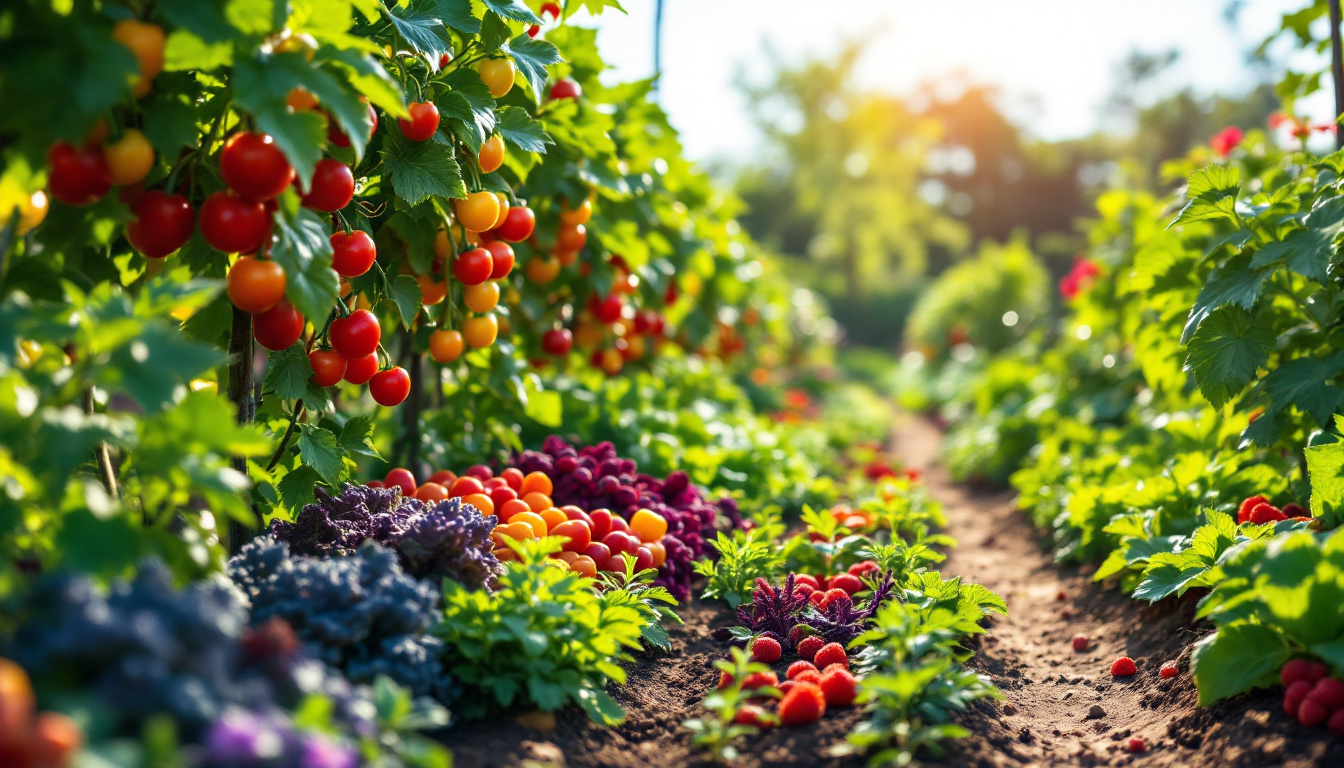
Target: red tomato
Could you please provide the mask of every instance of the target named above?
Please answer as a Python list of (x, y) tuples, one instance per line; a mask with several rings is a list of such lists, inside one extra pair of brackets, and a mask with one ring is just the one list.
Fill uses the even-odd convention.
[(586, 244), (587, 235), (585, 226), (581, 224), (571, 225), (564, 224), (560, 228), (557, 234), (556, 249), (561, 251), (572, 252), (580, 251)]
[(377, 319), (370, 310), (358, 309), (346, 316), (333, 321), (329, 330), (329, 338), (334, 349), (348, 359), (363, 358), (375, 353), (381, 339), (381, 329)]
[(592, 520), (586, 512), (575, 506), (571, 505), (567, 505), (560, 508), (566, 515), (567, 519), (574, 520), (580, 520), (587, 524), (591, 531), (593, 524)]
[(295, 173), (288, 161), (269, 135), (246, 132), (237, 132), (228, 139), (220, 155), (220, 170), (226, 185), (245, 200), (266, 201), (276, 197), (294, 181)]
[(355, 185), (351, 168), (340, 161), (328, 158), (318, 162), (308, 193), (302, 196), (302, 204), (306, 207), (323, 212), (335, 212), (348, 206), (353, 198)]
[(405, 369), (400, 367), (394, 367), (374, 374), (368, 385), (371, 396), (379, 405), (388, 406), (396, 406), (403, 402), (410, 392), (411, 384), (409, 375)]
[(604, 563), (611, 558), (611, 551), (609, 547), (603, 543), (594, 541), (585, 548), (584, 553), (598, 563)]
[(453, 262), (453, 275), (466, 286), (480, 285), (490, 278), (493, 270), (493, 260), (490, 252), (484, 248), (474, 248), (459, 255)]
[(376, 246), (369, 234), (361, 230), (354, 230), (349, 234), (339, 231), (331, 235), (330, 242), (333, 249), (332, 266), (342, 277), (356, 277), (365, 273), (370, 269), (376, 258)]
[(451, 496), (456, 497), (461, 497), (477, 493), (484, 493), (484, 487), (482, 481), (478, 478), (465, 475), (455, 480), (450, 489)]
[(508, 468), (500, 473), (500, 477), (504, 479), (513, 490), (518, 491), (521, 489), (523, 481), (525, 477), (521, 470), (514, 468)]
[(637, 539), (625, 533), (618, 531), (611, 531), (602, 537), (602, 542), (611, 549), (613, 556), (619, 553), (627, 553), (634, 554), (639, 544)]
[(321, 387), (328, 387), (333, 386), (341, 381), (345, 374), (348, 362), (336, 352), (329, 350), (313, 350), (309, 355), (310, 363), (314, 370), (314, 382)]
[(573, 342), (573, 335), (567, 328), (550, 329), (543, 335), (541, 343), (543, 351), (554, 356), (565, 356), (571, 351)]
[(417, 488), (416, 479), (409, 469), (401, 468), (393, 468), (386, 476), (384, 482), (385, 486), (389, 488), (397, 487), (401, 489), (404, 496), (413, 496)]
[(611, 521), (611, 531), (629, 534), (631, 530), (627, 521), (621, 516), (613, 514)]
[(404, 136), (413, 141), (425, 141), (431, 138), (438, 129), (440, 121), (440, 115), (436, 106), (429, 102), (418, 102), (408, 105), (409, 119), (398, 119), (398, 127)]
[(521, 242), (531, 237), (535, 227), (535, 213), (527, 206), (519, 205), (510, 208), (503, 221), (494, 231), (502, 240), (513, 243)]
[(577, 99), (582, 96), (582, 90), (578, 83), (569, 79), (564, 79), (557, 82), (551, 87), (549, 95), (552, 100), (556, 100), (568, 98)]
[(584, 553), (591, 541), (591, 531), (587, 523), (580, 520), (566, 520), (550, 529), (549, 535), (568, 537), (568, 541), (563, 545), (563, 550), (579, 553)]
[(259, 249), (271, 233), (272, 217), (263, 203), (246, 201), (228, 191), (219, 191), (207, 197), (201, 208), (199, 224), (202, 236), (209, 245), (225, 253), (249, 253)]
[(589, 516), (592, 521), (592, 525), (593, 535), (595, 539), (601, 539), (607, 535), (612, 529), (613, 513), (609, 510), (605, 509), (589, 510)]
[[(340, 128), (335, 121), (328, 114), (328, 141), (333, 144), (339, 147), (346, 148), (351, 146), (351, 142), (348, 136)], [(371, 103), (368, 108), (370, 126), (367, 137), (372, 138), (378, 126), (378, 115)]]
[(126, 234), (128, 241), (146, 256), (152, 258), (162, 258), (177, 250), (188, 242), (194, 228), (194, 211), (185, 197), (150, 189), (137, 199), (131, 209), (134, 219), (127, 225)]
[(483, 248), (489, 252), (492, 258), (492, 269), (489, 279), (499, 280), (508, 276), (515, 263), (515, 255), (511, 245), (501, 240), (494, 240), (484, 244)]
[(348, 359), (344, 380), (348, 383), (356, 385), (366, 384), (378, 371), (379, 363), (376, 352), (362, 358)]
[(475, 477), (484, 482), (493, 478), (494, 474), (492, 470), (487, 466), (482, 464), (477, 464), (470, 467), (462, 474)]
[(428, 481), (417, 488), (414, 495), (418, 500), (426, 502), (435, 502), (444, 500), (448, 498), (447, 491), (442, 485), (431, 481)]
[(287, 280), (284, 270), (272, 260), (260, 260), (244, 255), (229, 270), (226, 280), (227, 295), (235, 306), (246, 313), (255, 314), (264, 312), (274, 307), (284, 298)]
[(604, 298), (599, 299), (598, 295), (595, 293), (589, 296), (588, 308), (595, 318), (601, 322), (609, 325), (614, 323), (621, 318), (623, 306), (620, 296), (614, 293)]
[(517, 499), (518, 495), (516, 491), (506, 485), (490, 489), (488, 494), (497, 509), (501, 508), (506, 502)]
[(48, 190), (54, 198), (69, 205), (82, 206), (91, 204), (102, 198), (112, 187), (111, 170), (101, 150), (97, 147), (78, 149), (66, 142), (59, 142), (50, 148), (47, 155), (49, 165)]
[(278, 304), (268, 311), (253, 316), (254, 327), (253, 331), (254, 337), (259, 344), (268, 350), (277, 351), (289, 348), (302, 336), (305, 323), (304, 318), (290, 302), (282, 299)]
[(542, 4), (540, 11), (540, 16), (544, 19), (549, 14), (553, 20), (559, 20), (561, 13), (561, 8), (557, 3), (551, 2), (547, 2)]
[(634, 553), (636, 560), (635, 572), (637, 572), (655, 567), (653, 554), (647, 546), (639, 546)]

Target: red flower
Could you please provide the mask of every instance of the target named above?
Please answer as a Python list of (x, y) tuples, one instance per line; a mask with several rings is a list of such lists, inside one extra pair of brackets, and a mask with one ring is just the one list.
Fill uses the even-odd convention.
[(1243, 141), (1244, 133), (1239, 127), (1229, 126), (1214, 135), (1210, 141), (1210, 145), (1216, 154), (1221, 157), (1226, 157)]
[(1080, 257), (1075, 257), (1075, 262), (1069, 273), (1060, 279), (1058, 286), (1061, 294), (1066, 300), (1071, 300), (1091, 287), (1093, 280), (1100, 272), (1098, 265), (1094, 262), (1088, 259)]

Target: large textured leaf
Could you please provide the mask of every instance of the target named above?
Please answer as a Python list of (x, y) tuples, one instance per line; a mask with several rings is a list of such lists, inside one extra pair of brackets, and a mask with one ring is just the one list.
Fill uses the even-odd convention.
[(459, 166), (450, 147), (435, 141), (415, 142), (398, 135), (389, 134), (380, 153), (384, 161), (385, 173), (391, 181), (396, 195), (413, 207), (433, 196), (456, 198), (466, 198), (466, 189)]
[(1265, 626), (1253, 624), (1236, 624), (1222, 627), (1215, 633), (1199, 641), (1194, 648), (1192, 667), (1199, 694), (1199, 705), (1206, 706), (1216, 701), (1248, 691), (1255, 687), (1270, 685), (1276, 680), (1277, 670), (1291, 657), (1291, 650), (1277, 632)]
[(543, 21), (521, 0), (481, 0), (487, 8), (502, 17), (511, 20), (531, 24), (539, 24)]
[(1181, 343), (1186, 344), (1210, 313), (1227, 304), (1233, 304), (1247, 310), (1251, 309), (1258, 298), (1263, 284), (1269, 276), (1269, 271), (1251, 268), (1249, 255), (1241, 254), (1230, 259), (1223, 265), (1214, 269), (1198, 295), (1182, 332)]
[(423, 9), (428, 3), (415, 3), (411, 8), (393, 4), (389, 9), (389, 17), (397, 33), (417, 52), (428, 55), (432, 60), (437, 61), (441, 54), (449, 51), (448, 43), (442, 34), (443, 22), (439, 18)]
[(1265, 376), (1265, 386), (1270, 395), (1273, 410), (1281, 410), (1294, 406), (1310, 414), (1322, 428), (1329, 428), (1333, 416), (1344, 403), (1344, 390), (1332, 382), (1341, 374), (1340, 355), (1336, 354), (1326, 358), (1300, 357), (1283, 364)]
[(333, 484), (339, 481), (344, 473), (343, 452), (334, 433), (319, 426), (304, 423), (300, 425), (300, 432), (298, 440), (298, 446), (301, 459), (304, 465), (311, 467), (326, 481)]
[(1281, 241), (1270, 243), (1260, 249), (1252, 259), (1251, 267), (1257, 269), (1282, 262), (1288, 269), (1318, 282), (1324, 282), (1331, 265), (1334, 252), (1332, 235), (1320, 230), (1296, 230)]
[(297, 61), (299, 67), (308, 68), (301, 54), (286, 54), (275, 56), (259, 54), (235, 62), (232, 92), (237, 106), (251, 114), (257, 129), (270, 135), (294, 168), (300, 179), (311, 179), (316, 164), (321, 158), (326, 139), (326, 120), (315, 111), (294, 111), (289, 109), (285, 100), (291, 89), (301, 84), (290, 65), (291, 61)]
[(476, 71), (469, 69), (458, 69), (449, 74), (444, 81), (452, 89), (438, 97), (435, 103), (446, 120), (450, 129), (475, 152), (479, 151), (481, 145), (495, 129), (496, 123), (495, 102), (486, 86)]
[(1170, 226), (1179, 224), (1206, 220), (1235, 218), (1235, 204), (1240, 182), (1240, 171), (1236, 167), (1215, 165), (1192, 172), (1189, 176), (1187, 190), (1188, 202)]
[[(320, 326), (335, 305), (339, 286), (339, 279), (331, 266), (330, 228), (311, 210), (298, 207), (296, 198), (282, 203), (275, 217), (276, 240), (271, 253), (272, 258), (286, 270), (286, 296), (305, 318)], [(286, 198), (294, 198), (293, 193), (286, 193)]]
[(1269, 351), (1277, 340), (1274, 332), (1255, 322), (1251, 314), (1234, 306), (1219, 309), (1208, 317), (1188, 345), (1187, 367), (1193, 372), (1201, 391), (1211, 404), (1219, 408), (1241, 391), (1253, 380), (1258, 369), (1267, 362)]
[(524, 34), (516, 37), (508, 43), (507, 49), (532, 90), (535, 99), (539, 102), (547, 77), (546, 67), (564, 60), (555, 44), (538, 38), (531, 38)]
[(481, 20), (473, 14), (471, 0), (430, 0), (422, 4), (427, 9), (432, 9), (433, 13), (438, 17), (448, 26), (460, 32), (470, 35), (479, 34), (481, 27)]
[(497, 131), (504, 140), (526, 152), (545, 153), (547, 144), (554, 143), (543, 130), (540, 122), (533, 119), (526, 110), (515, 106), (504, 106), (499, 109)]
[(1307, 447), (1305, 453), (1311, 488), (1310, 508), (1313, 515), (1318, 516), (1344, 507), (1344, 441)]

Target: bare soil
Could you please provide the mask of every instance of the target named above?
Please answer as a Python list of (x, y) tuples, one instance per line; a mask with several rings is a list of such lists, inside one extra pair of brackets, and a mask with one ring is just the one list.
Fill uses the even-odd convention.
[[(978, 643), (972, 666), (990, 677), (1005, 695), (1003, 701), (979, 702), (961, 720), (973, 736), (953, 743), (943, 763), (954, 766), (1188, 766), (1192, 768), (1344, 766), (1344, 741), (1300, 726), (1281, 713), (1281, 690), (1258, 692), (1200, 710), (1188, 669), (1190, 645), (1210, 628), (1191, 624), (1192, 602), (1169, 601), (1151, 607), (1091, 582), (1086, 569), (1055, 565), (1010, 493), (977, 491), (952, 483), (935, 462), (941, 435), (932, 422), (906, 416), (896, 426), (893, 448), (907, 465), (923, 470), (932, 494), (944, 504), (951, 533), (959, 543), (942, 570), (985, 585), (1006, 598), (1011, 615), (995, 618), (990, 634)], [(703, 714), (698, 704), (718, 678), (711, 664), (726, 655), (726, 647), (712, 638), (713, 629), (733, 623), (726, 605), (696, 601), (680, 610), (686, 625), (672, 628), (673, 652), (644, 654), (629, 670), (629, 684), (610, 691), (629, 713), (626, 722), (613, 730), (593, 725), (572, 707), (557, 715), (553, 728), (537, 730), (531, 716), (507, 716), (459, 724), (442, 734), (460, 768), (486, 768), (495, 766), (633, 768), (708, 764), (692, 747), (682, 721)], [(862, 757), (835, 754), (846, 733), (863, 717), (857, 709), (832, 710), (814, 727), (776, 730), (743, 740), (739, 765), (838, 768), (864, 765)], [(1139, 673), (1126, 681), (1110, 677), (1110, 663), (1123, 654), (1135, 659)], [(1179, 662), (1180, 675), (1163, 681), (1157, 671), (1169, 659)], [(1143, 739), (1148, 750), (1140, 755), (1126, 751), (1131, 736)], [(1087, 651), (1074, 652), (1071, 640), (1080, 633), (1089, 639)], [(778, 668), (781, 678), (790, 656)]]

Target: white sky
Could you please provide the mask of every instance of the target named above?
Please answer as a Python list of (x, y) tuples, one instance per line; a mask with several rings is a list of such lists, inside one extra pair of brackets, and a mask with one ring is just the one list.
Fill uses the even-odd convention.
[[(1306, 6), (1308, 0), (1246, 0), (1234, 30), (1222, 18), (1227, 0), (666, 0), (663, 27), (663, 101), (693, 160), (752, 156), (760, 142), (732, 80), (740, 68), (756, 83), (765, 78), (764, 46), (803, 58), (834, 53), (841, 41), (863, 36), (875, 37), (857, 70), (860, 86), (906, 94), (920, 81), (956, 72), (1002, 87), (1014, 115), (1035, 135), (1051, 139), (1083, 135), (1099, 127), (1100, 106), (1114, 85), (1118, 65), (1131, 49), (1155, 52), (1176, 47), (1182, 56), (1162, 83), (1174, 89), (1189, 83), (1202, 92), (1242, 93), (1255, 84), (1255, 75), (1245, 64), (1245, 54), (1278, 26), (1281, 13)], [(621, 80), (647, 77), (652, 71), (653, 0), (623, 0), (628, 16), (609, 10), (598, 19), (600, 51), (616, 70), (610, 76)]]

